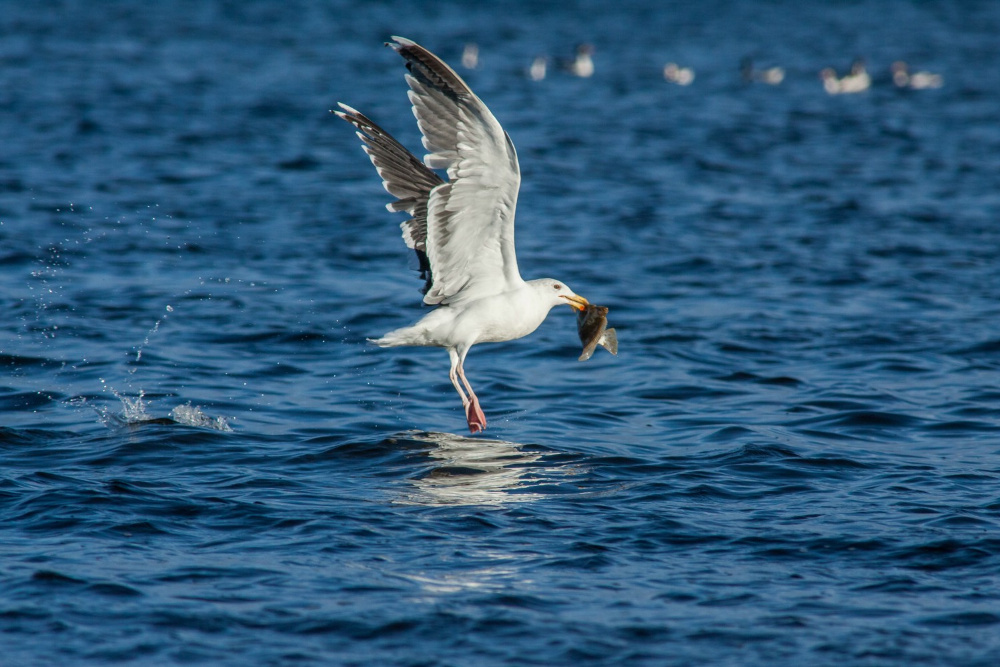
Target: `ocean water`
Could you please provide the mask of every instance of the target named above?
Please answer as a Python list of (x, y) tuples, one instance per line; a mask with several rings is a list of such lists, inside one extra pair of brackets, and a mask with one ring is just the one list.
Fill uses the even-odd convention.
[[(1000, 659), (1000, 13), (994, 2), (608, 3), (86, 2), (0, 2), (0, 532), (0, 665), (63, 665), (996, 665)], [(482, 437), (470, 438), (440, 349), (373, 349), (364, 341), (420, 317), (419, 282), (380, 184), (350, 127), (328, 112), (341, 100), (368, 114), (415, 151), (420, 148), (398, 56), (381, 45), (393, 33), (413, 38), (457, 66), (465, 43), (479, 44), (479, 67), (459, 70), (509, 132), (519, 152), (523, 182), (518, 211), (518, 257), (524, 277), (556, 277), (609, 311), (621, 350), (580, 363), (573, 313), (561, 308), (529, 339), (474, 348), (465, 366), (490, 422)], [(595, 76), (575, 79), (553, 63), (542, 82), (524, 76), (534, 56), (568, 57), (583, 40), (595, 45)], [(844, 70), (863, 55), (874, 82), (862, 95), (828, 96), (817, 75), (824, 66)], [(900, 59), (945, 77), (940, 90), (901, 90), (892, 86), (888, 66)], [(779, 87), (741, 82), (739, 61), (787, 70)], [(695, 69), (691, 86), (670, 86), (660, 72), (668, 60)]]

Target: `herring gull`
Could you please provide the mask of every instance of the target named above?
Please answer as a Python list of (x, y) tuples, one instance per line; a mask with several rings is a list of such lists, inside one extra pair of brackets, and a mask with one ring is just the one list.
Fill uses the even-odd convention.
[[(491, 112), (454, 70), (425, 48), (406, 38), (394, 37), (387, 44), (406, 60), (408, 95), (427, 151), (423, 163), (365, 115), (342, 103), (335, 113), (355, 126), (364, 148), (382, 179), (384, 188), (397, 199), (386, 206), (392, 212), (407, 212), (411, 217), (401, 224), (405, 244), (416, 252), (425, 283), (423, 303), (437, 307), (413, 325), (394, 330), (371, 342), (382, 347), (431, 346), (446, 348), (450, 358), (450, 380), (461, 398), (471, 433), (481, 432), (486, 426), (486, 417), (462, 367), (470, 348), (477, 343), (510, 341), (528, 335), (540, 325), (554, 306), (568, 305), (575, 310), (585, 310), (589, 301), (577, 295), (562, 281), (547, 278), (524, 281), (518, 270), (514, 244), (514, 217), (521, 174), (513, 143)], [(448, 181), (443, 180), (433, 169), (447, 170)]]

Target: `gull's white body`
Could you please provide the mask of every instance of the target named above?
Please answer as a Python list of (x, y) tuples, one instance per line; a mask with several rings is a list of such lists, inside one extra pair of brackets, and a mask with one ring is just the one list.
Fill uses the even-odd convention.
[(401, 346), (436, 346), (455, 347), (460, 350), (467, 349), (476, 343), (508, 341), (523, 337), (533, 332), (545, 319), (551, 308), (557, 305), (566, 305), (566, 301), (559, 299), (560, 291), (552, 288), (553, 280), (528, 281), (519, 289), (489, 296), (468, 302), (463, 307), (441, 307), (432, 311), (411, 326), (395, 330), (372, 342), (384, 347)]
[[(450, 67), (430, 52), (411, 41), (396, 36), (390, 45), (407, 60), (409, 95), (427, 153), (422, 163), (367, 117), (344, 104), (338, 115), (354, 125), (387, 190), (399, 199), (387, 206), (392, 211), (405, 211), (414, 216), (402, 224), (404, 241), (417, 252), (422, 268), (430, 272), (423, 302), (438, 307), (413, 325), (390, 332), (372, 342), (380, 346), (434, 346), (447, 348), (451, 361), (450, 379), (463, 401), (470, 430), (475, 434), (487, 425), (478, 400), (464, 375), (463, 363), (470, 348), (477, 343), (509, 341), (532, 333), (555, 305), (570, 305), (579, 310), (588, 303), (559, 281), (548, 279), (524, 281), (519, 274), (514, 247), (514, 217), (521, 174), (513, 144), (489, 110)], [(450, 180), (444, 181), (430, 169), (446, 169)]]

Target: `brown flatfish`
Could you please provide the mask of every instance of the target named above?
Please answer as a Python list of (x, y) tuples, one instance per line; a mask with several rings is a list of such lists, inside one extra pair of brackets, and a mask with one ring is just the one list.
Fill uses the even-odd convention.
[(606, 307), (589, 304), (586, 309), (577, 313), (578, 333), (583, 346), (583, 351), (579, 358), (580, 361), (585, 361), (592, 356), (598, 345), (604, 348), (614, 355), (617, 355), (617, 336), (614, 328), (607, 328), (607, 315), (610, 310)]

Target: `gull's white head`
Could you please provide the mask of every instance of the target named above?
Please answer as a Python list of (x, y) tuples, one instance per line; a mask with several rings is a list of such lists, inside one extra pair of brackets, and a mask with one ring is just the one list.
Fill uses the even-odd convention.
[(576, 294), (563, 282), (556, 280), (547, 278), (533, 281), (535, 288), (550, 302), (553, 307), (559, 305), (568, 305), (575, 310), (585, 310), (589, 302), (584, 298)]

